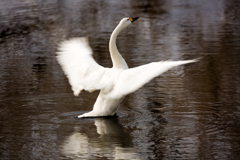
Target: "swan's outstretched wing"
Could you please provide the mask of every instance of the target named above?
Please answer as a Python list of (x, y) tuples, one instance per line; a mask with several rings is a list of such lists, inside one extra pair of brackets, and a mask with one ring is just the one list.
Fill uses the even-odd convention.
[(193, 59), (195, 60), (176, 61), (171, 61), (155, 62), (126, 70), (121, 73), (118, 79), (118, 81), (116, 87), (117, 87), (116, 90), (119, 91), (115, 94), (122, 95), (126, 95), (135, 91), (154, 78), (165, 72), (170, 69), (176, 66), (180, 65), (195, 62), (199, 60), (197, 59)]
[(83, 37), (79, 38), (75, 38), (62, 42), (58, 48), (59, 52), (57, 52), (57, 59), (68, 79), (73, 91), (74, 91), (74, 95), (78, 95), (83, 89), (91, 92), (101, 88), (97, 88), (98, 84), (101, 80), (102, 77), (107, 69), (101, 66), (96, 63), (92, 56), (92, 51), (88, 43), (88, 42), (87, 38)]

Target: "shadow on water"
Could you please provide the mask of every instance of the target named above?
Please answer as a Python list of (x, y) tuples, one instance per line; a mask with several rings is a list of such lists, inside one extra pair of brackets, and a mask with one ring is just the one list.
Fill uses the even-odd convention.
[[(117, 1), (95, 0), (83, 1), (67, 0), (43, 1), (25, 0), (20, 2), (13, 0), (1, 0), (0, 5), (0, 124), (0, 159), (124, 159), (239, 159), (240, 133), (240, 87), (239, 83), (240, 79), (240, 24), (240, 3), (235, 0), (216, 0), (203, 2), (199, 0), (187, 1), (169, 1), (165, 0), (157, 1)], [(99, 92), (89, 93), (83, 91), (79, 97), (74, 97), (67, 79), (63, 73), (55, 58), (56, 47), (59, 42), (70, 37), (88, 36), (96, 61), (105, 67), (111, 67), (111, 61), (108, 49), (108, 44), (111, 33), (121, 18), (130, 16), (140, 16), (138, 21), (120, 33), (117, 42), (120, 52), (131, 68), (154, 61), (171, 59), (176, 60), (203, 57), (198, 63), (177, 67), (159, 76), (134, 93), (127, 96), (119, 109), (118, 117), (77, 119), (78, 115), (91, 110)]]
[(133, 147), (132, 140), (130, 134), (126, 133), (118, 118), (114, 117), (110, 118), (95, 118), (94, 121), (95, 129), (91, 126), (90, 135), (86, 130), (81, 132), (83, 130), (83, 126), (80, 127), (74, 126), (75, 132), (68, 136), (63, 144), (61, 151), (64, 156), (68, 158), (82, 158), (87, 159), (92, 158), (103, 157), (113, 159), (140, 159), (137, 155), (137, 151)]

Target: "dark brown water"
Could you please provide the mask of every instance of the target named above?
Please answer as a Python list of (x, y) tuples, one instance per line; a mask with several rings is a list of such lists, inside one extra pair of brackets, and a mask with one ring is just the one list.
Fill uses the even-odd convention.
[[(141, 0), (121, 1), (93, 0), (84, 1), (66, 0), (47, 0), (43, 1), (31, 0), (18, 1), (14, 0), (1, 0), (0, 7), (0, 159), (136, 159), (240, 159), (240, 13), (240, 0), (212, 0), (208, 1), (194, 0), (189, 1), (175, 0), (145, 1)], [(55, 58), (56, 47), (59, 42), (70, 37), (88, 36), (96, 61), (107, 68), (112, 66), (108, 50), (108, 45), (110, 34), (122, 18), (128, 16), (141, 18), (119, 34), (117, 46), (131, 68), (154, 61), (167, 60), (181, 60), (202, 57), (204, 58), (198, 63), (177, 67), (156, 78), (136, 92), (127, 96), (119, 109), (118, 117), (110, 118), (98, 118), (80, 119), (74, 118), (78, 115), (91, 110), (97, 96), (97, 91), (91, 94), (86, 92), (81, 93), (79, 97), (74, 97), (67, 80)]]

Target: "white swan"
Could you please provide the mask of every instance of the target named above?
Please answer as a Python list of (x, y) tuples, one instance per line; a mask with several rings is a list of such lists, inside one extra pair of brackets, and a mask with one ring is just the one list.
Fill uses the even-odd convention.
[(138, 17), (134, 18), (123, 18), (113, 32), (111, 36), (109, 45), (110, 53), (113, 64), (113, 68), (105, 68), (96, 63), (92, 56), (92, 51), (88, 43), (87, 38), (75, 38), (62, 42), (59, 47), (59, 52), (57, 52), (57, 59), (63, 70), (68, 78), (73, 91), (75, 96), (79, 95), (82, 90), (85, 90), (91, 92), (96, 90), (100, 90), (99, 95), (93, 107), (92, 111), (78, 116), (79, 118), (86, 117), (110, 116), (115, 114), (118, 109), (120, 104), (126, 95), (135, 91), (141, 87), (155, 77), (170, 69), (175, 66), (195, 62), (199, 59), (180, 61), (170, 61), (154, 62), (134, 68), (128, 69), (128, 65), (122, 57), (117, 48), (116, 43), (116, 39), (119, 32), (138, 19)]

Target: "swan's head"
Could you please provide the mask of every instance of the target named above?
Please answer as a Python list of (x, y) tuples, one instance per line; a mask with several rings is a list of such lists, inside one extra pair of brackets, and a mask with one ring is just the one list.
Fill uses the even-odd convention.
[(124, 18), (120, 21), (119, 25), (121, 25), (124, 29), (126, 27), (138, 19), (140, 17), (136, 17), (134, 18)]

